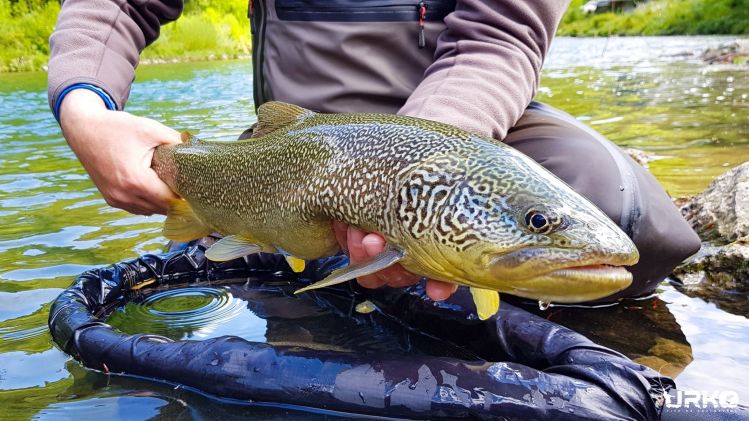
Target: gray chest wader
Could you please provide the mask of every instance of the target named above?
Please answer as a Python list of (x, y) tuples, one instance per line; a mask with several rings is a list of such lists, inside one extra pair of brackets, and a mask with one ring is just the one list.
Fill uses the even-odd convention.
[[(253, 62), (255, 106), (271, 100), (284, 101), (322, 112), (397, 112), (422, 79), (425, 69), (433, 62), (439, 34), (445, 29), (443, 18), (456, 9), (455, 0), (251, 0), (249, 13), (253, 32)], [(677, 264), (698, 250), (701, 243), (654, 177), (631, 159), (613, 143), (567, 114), (544, 104), (533, 102), (503, 141), (539, 162), (597, 205), (633, 239), (640, 252), (640, 262), (631, 269), (635, 278), (631, 287), (602, 301), (651, 293)]]

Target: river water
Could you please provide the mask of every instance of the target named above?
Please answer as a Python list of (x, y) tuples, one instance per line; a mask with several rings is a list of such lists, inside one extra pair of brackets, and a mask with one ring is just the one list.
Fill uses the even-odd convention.
[[(82, 271), (146, 253), (163, 251), (165, 241), (160, 233), (163, 218), (134, 216), (107, 206), (65, 143), (47, 107), (44, 73), (0, 74), (0, 406), (3, 419), (98, 418), (113, 419), (255, 417), (301, 416), (298, 410), (227, 404), (193, 393), (142, 380), (113, 377), (83, 368), (54, 346), (45, 326), (50, 303)], [(749, 158), (749, 68), (729, 65), (704, 65), (694, 53), (731, 39), (718, 37), (633, 38), (599, 39), (571, 38), (555, 40), (548, 58), (538, 99), (559, 107), (598, 130), (620, 145), (642, 149), (657, 158), (648, 165), (672, 196), (695, 194), (705, 188), (713, 177)], [(675, 378), (680, 389), (737, 392), (743, 404), (749, 404), (749, 325), (746, 295), (724, 295), (708, 300), (688, 296), (664, 282), (657, 297), (602, 310), (551, 309), (546, 315)], [(142, 66), (133, 89), (127, 111), (157, 119), (180, 130), (188, 129), (209, 139), (233, 139), (253, 122), (250, 62), (241, 61)], [(267, 316), (252, 311), (238, 293), (230, 288), (208, 288), (159, 293), (142, 302), (121, 308), (110, 318), (113, 324), (128, 332), (162, 333), (175, 338), (199, 339), (231, 334), (257, 341), (270, 340)], [(323, 313), (306, 326), (334, 326), (325, 331), (331, 340), (340, 340), (335, 317)], [(362, 328), (352, 330), (347, 343), (372, 341)], [(324, 418), (321, 414), (303, 413), (308, 418)]]

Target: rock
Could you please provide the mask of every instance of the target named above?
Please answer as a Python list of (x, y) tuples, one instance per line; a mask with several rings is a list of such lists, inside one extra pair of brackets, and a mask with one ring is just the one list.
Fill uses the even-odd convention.
[(675, 377), (683, 371), (686, 366), (690, 364), (693, 360), (692, 350), (690, 345), (662, 337), (658, 337), (655, 344), (648, 351), (647, 355), (632, 359), (636, 362), (647, 366), (663, 374), (671, 377)]
[(680, 209), (683, 215), (704, 241), (726, 244), (734, 241), (741, 237), (749, 237), (749, 161), (732, 169), (716, 178), (705, 191), (691, 198), (677, 202), (682, 203)]
[(749, 39), (736, 39), (738, 40), (723, 44), (717, 47), (709, 48), (702, 53), (702, 57), (703, 61), (709, 64), (723, 63), (734, 64), (742, 64), (749, 63)]
[(701, 287), (708, 284), (714, 287), (718, 287), (722, 290), (731, 290), (742, 293), (749, 293), (749, 237), (745, 237), (724, 246), (705, 244), (697, 255), (675, 269), (673, 275), (687, 288)]
[(703, 241), (701, 250), (673, 271), (673, 278), (681, 284), (676, 287), (688, 295), (703, 298), (734, 314), (744, 314), (749, 303), (746, 299), (749, 294), (749, 161), (736, 167), (717, 177), (704, 192), (692, 197), (673, 200), (686, 219), (700, 236)]

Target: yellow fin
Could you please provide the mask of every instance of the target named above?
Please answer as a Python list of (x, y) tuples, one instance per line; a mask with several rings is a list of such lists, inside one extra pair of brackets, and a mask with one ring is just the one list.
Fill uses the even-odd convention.
[(203, 237), (211, 233), (213, 231), (203, 223), (195, 214), (193, 210), (187, 201), (183, 199), (177, 199), (170, 201), (166, 219), (163, 231), (164, 236), (171, 240), (184, 242)]
[(306, 263), (305, 260), (297, 258), (292, 256), (286, 255), (285, 258), (292, 271), (296, 273), (299, 273), (304, 271)]
[(405, 256), (405, 252), (388, 244), (381, 253), (365, 261), (355, 265), (350, 265), (332, 272), (324, 279), (313, 284), (295, 291), (295, 294), (297, 294), (314, 289), (330, 286), (348, 281), (358, 277), (370, 274), (391, 266), (399, 261)]
[(221, 239), (206, 250), (205, 255), (209, 260), (218, 262), (231, 260), (251, 254), (259, 253), (263, 250), (254, 240), (248, 237), (236, 235), (231, 235)]
[(355, 306), (355, 311), (358, 313), (363, 314), (367, 314), (371, 313), (377, 309), (377, 308), (374, 303), (368, 300), (367, 300), (360, 303)]
[(470, 289), (476, 308), (478, 316), (480, 320), (485, 320), (496, 314), (499, 309), (500, 301), (498, 292), (490, 290), (471, 287)]
[(252, 138), (264, 136), (276, 130), (299, 121), (314, 114), (314, 112), (295, 105), (277, 101), (273, 101), (262, 104), (257, 111), (258, 121), (253, 131)]

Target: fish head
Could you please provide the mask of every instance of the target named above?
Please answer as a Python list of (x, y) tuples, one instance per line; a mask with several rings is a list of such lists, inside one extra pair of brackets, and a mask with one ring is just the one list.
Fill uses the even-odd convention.
[(636, 264), (639, 258), (637, 249), (629, 237), (601, 210), (543, 167), (513, 149), (505, 148), (499, 156), (485, 156), (470, 163), (466, 170), (449, 185), (437, 216), (431, 225), (429, 246), (416, 253), (433, 277), (474, 287), (493, 290), (542, 301), (565, 303), (583, 302), (608, 296), (622, 290), (632, 283), (632, 275), (624, 267)]

